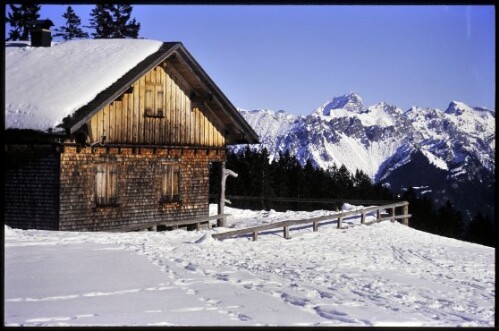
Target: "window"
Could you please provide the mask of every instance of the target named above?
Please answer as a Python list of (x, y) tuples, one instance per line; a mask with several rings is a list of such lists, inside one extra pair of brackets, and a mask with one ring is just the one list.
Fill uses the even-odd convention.
[(161, 203), (170, 202), (177, 202), (181, 201), (180, 196), (180, 166), (177, 164), (170, 163), (172, 164), (164, 164), (163, 167), (162, 177), (161, 192)]
[(96, 166), (95, 181), (95, 206), (115, 206), (119, 205), (118, 196), (118, 181), (117, 166), (114, 164), (103, 163)]
[(144, 116), (148, 117), (152, 117), (163, 118), (165, 113), (164, 110), (164, 92), (162, 86), (158, 84), (148, 83), (145, 88), (145, 98), (144, 102), (145, 112)]

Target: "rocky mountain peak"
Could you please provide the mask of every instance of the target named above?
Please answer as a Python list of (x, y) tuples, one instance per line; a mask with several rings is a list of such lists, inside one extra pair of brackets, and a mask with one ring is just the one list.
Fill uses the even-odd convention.
[(445, 112), (445, 113), (450, 114), (460, 115), (464, 113), (465, 112), (469, 112), (473, 111), (473, 108), (461, 102), (457, 101), (451, 101), (449, 105)]
[(361, 97), (357, 93), (353, 92), (350, 92), (345, 95), (333, 98), (327, 101), (321, 106), (314, 111), (314, 113), (320, 116), (333, 116), (334, 110), (338, 109), (342, 109), (351, 112), (360, 113), (364, 109), (364, 105)]

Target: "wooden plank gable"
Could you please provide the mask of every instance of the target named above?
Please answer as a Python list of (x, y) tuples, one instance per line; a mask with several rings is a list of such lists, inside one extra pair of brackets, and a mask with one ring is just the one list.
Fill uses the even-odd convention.
[(103, 141), (108, 144), (129, 144), (179, 146), (197, 146), (224, 147), (226, 140), (223, 133), (222, 124), (208, 107), (199, 103), (193, 103), (190, 96), (193, 90), (171, 65), (164, 62), (149, 71), (132, 84), (129, 90), (94, 114), (86, 123), (88, 132), (87, 143), (95, 144)]

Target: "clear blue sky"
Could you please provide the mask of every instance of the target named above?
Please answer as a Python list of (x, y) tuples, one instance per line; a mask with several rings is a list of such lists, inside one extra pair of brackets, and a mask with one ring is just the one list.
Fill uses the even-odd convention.
[[(308, 114), (328, 99), (353, 91), (361, 96), (366, 106), (384, 101), (407, 110), (413, 105), (445, 109), (452, 100), (461, 101), (471, 106), (480, 106), (495, 110), (495, 6), (381, 6), (295, 5), (291, 6), (205, 5), (134, 5), (132, 14), (141, 24), (140, 37), (165, 41), (181, 41), (235, 106), (246, 109), (282, 109), (295, 114)], [(67, 5), (42, 5), (40, 18), (50, 18), (57, 28), (64, 24), (63, 13)], [(86, 26), (93, 5), (76, 5), (72, 7)]]

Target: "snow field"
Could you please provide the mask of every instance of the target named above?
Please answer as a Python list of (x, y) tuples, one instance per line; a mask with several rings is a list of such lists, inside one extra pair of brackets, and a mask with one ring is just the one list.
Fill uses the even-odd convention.
[[(219, 241), (212, 238), (211, 233), (289, 219), (309, 218), (334, 213), (330, 211), (298, 212), (253, 211), (227, 208), (229, 228), (197, 231), (113, 233), (84, 233), (5, 229), (5, 325), (193, 325), (361, 326), (493, 326), (495, 315), (494, 249), (417, 231), (397, 223), (385, 222), (368, 226), (360, 225), (357, 219), (346, 219), (344, 224), (359, 225), (344, 230), (337, 229), (334, 221), (322, 223), (317, 233), (311, 227), (291, 228), (289, 240), (282, 239), (282, 230), (262, 232), (255, 243), (248, 237), (231, 238)], [(358, 207), (345, 205), (343, 211)]]

